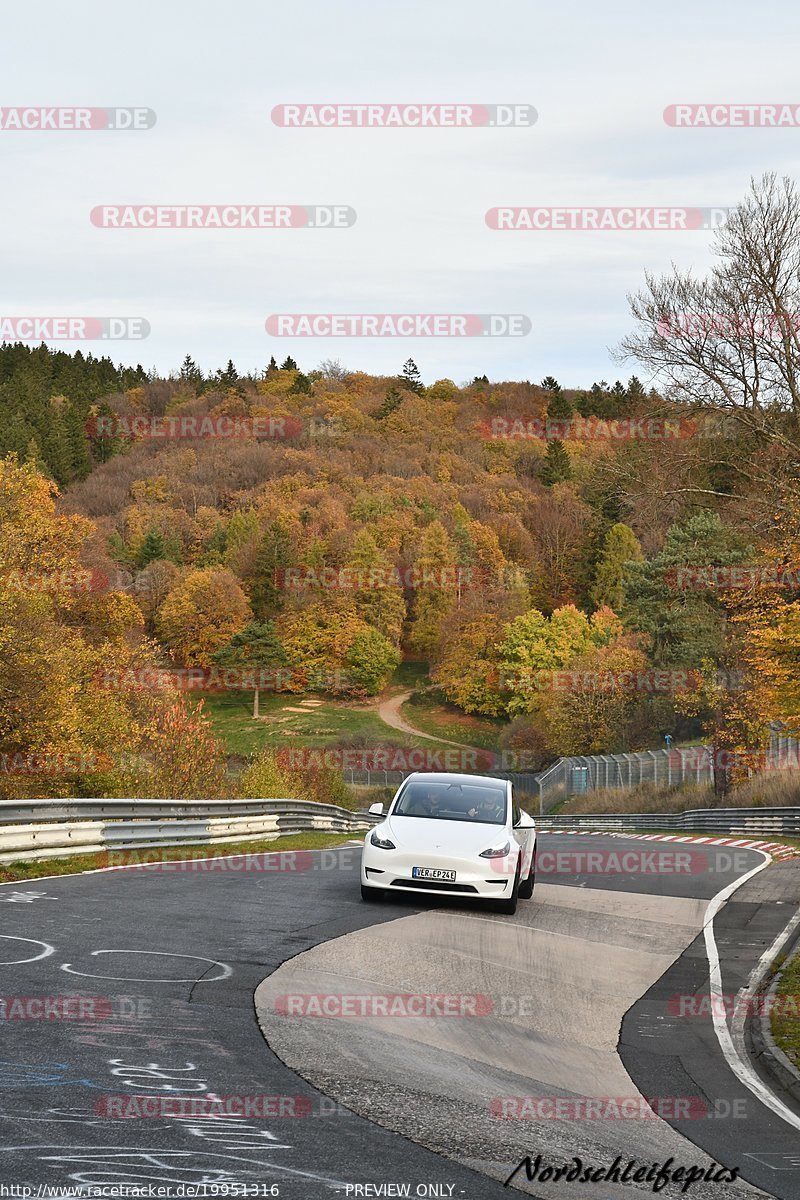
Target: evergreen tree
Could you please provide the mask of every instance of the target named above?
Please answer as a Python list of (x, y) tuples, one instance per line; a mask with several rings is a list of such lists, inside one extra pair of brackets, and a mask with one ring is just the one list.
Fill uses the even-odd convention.
[(726, 567), (753, 560), (754, 552), (738, 531), (724, 525), (718, 514), (703, 509), (684, 522), (670, 527), (660, 551), (647, 561), (629, 563), (624, 578), (626, 617), (633, 629), (648, 635), (651, 640), (651, 657), (656, 666), (675, 666), (684, 669), (701, 669), (705, 661), (717, 663), (723, 653), (725, 641), (724, 611), (717, 588), (697, 586), (692, 582), (708, 567)]
[(551, 390), (546, 412), (547, 418), (552, 421), (568, 421), (573, 415), (573, 408), (572, 404), (566, 395), (556, 386), (555, 390)]
[(388, 390), (384, 399), (375, 413), (375, 419), (380, 420), (384, 419), (398, 408), (403, 402), (404, 396), (395, 386)]
[(203, 383), (203, 374), (194, 361), (188, 353), (184, 359), (181, 367), (179, 376), (181, 381), (190, 385), (195, 386)]
[(232, 360), (228, 360), (226, 368), (217, 372), (216, 381), (219, 386), (226, 388), (235, 388), (239, 381), (239, 376)]
[(49, 474), (61, 488), (72, 480), (72, 448), (63, 413), (58, 407), (51, 405), (50, 411), (45, 420), (45, 424), (40, 443), (43, 457), (47, 465)]
[(642, 561), (643, 556), (640, 544), (631, 528), (622, 522), (612, 525), (606, 534), (600, 557), (597, 564), (594, 583), (591, 592), (591, 599), (596, 609), (607, 605), (619, 614), (622, 607), (624, 598), (624, 580), (626, 563)]
[(147, 532), (140, 545), (136, 554), (136, 565), (141, 569), (153, 561), (167, 559), (167, 551), (164, 537), (160, 531), (152, 529)]
[(311, 392), (312, 387), (311, 380), (303, 373), (298, 371), (297, 377), (290, 389), (290, 394), (294, 393), (307, 394)]
[(264, 534), (255, 560), (254, 581), (250, 595), (251, 607), (261, 622), (277, 615), (283, 607), (285, 593), (280, 573), (284, 569), (296, 564), (297, 556), (290, 531), (279, 518), (269, 525)]
[(424, 386), (422, 383), (420, 372), (413, 359), (409, 358), (403, 366), (402, 375), (405, 385), (408, 389), (419, 395), (424, 394)]
[(640, 380), (634, 375), (629, 379), (626, 391), (629, 404), (636, 404), (644, 398), (645, 392)]
[(560, 440), (551, 440), (548, 445), (539, 475), (540, 482), (546, 486), (551, 486), (556, 483), (568, 480), (572, 475), (570, 457), (568, 452)]
[(289, 355), (281, 365), (280, 370), (289, 370), (294, 371), (298, 370), (298, 366), (294, 359)]
[(82, 480), (88, 477), (93, 466), (85, 420), (77, 406), (71, 403), (65, 413), (65, 430), (69, 446), (70, 466), (70, 479), (75, 480)]

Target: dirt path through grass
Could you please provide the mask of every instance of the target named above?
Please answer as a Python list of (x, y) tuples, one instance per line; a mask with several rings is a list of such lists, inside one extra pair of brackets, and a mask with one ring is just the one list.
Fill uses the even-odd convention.
[(490, 751), (456, 741), (435, 736), (412, 726), (402, 714), (400, 710), (413, 693), (409, 690), (405, 690), (382, 700), (375, 707), (375, 712), (385, 724), (399, 731), (435, 742), (468, 750), (473, 752), (478, 756), (477, 761), (481, 764), (491, 760), (492, 765), (496, 765), (499, 756)]

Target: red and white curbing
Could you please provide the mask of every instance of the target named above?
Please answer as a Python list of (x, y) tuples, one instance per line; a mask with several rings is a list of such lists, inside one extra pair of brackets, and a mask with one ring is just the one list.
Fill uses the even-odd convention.
[(718, 846), (731, 846), (739, 848), (759, 850), (769, 853), (773, 859), (786, 859), (800, 856), (800, 848), (783, 843), (729, 837), (715, 838), (699, 835), (675, 835), (636, 833), (613, 830), (562, 829), (540, 829), (537, 835), (566, 835), (622, 837), (643, 840), (654, 840), (670, 842), (690, 842)]

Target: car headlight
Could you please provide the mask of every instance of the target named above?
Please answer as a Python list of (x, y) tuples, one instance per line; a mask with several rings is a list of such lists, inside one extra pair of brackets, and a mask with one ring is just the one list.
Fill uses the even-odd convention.
[(395, 845), (390, 839), (379, 837), (376, 831), (373, 831), (370, 836), (370, 844), (378, 848), (389, 850), (397, 849)]
[(490, 848), (480, 853), (479, 857), (490, 858), (488, 859), (505, 857), (509, 854), (510, 848), (510, 843), (506, 842), (504, 846), (500, 848)]

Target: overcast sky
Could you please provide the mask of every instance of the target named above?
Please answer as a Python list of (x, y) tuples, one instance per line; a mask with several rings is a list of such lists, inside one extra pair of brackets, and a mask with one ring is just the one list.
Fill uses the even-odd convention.
[[(670, 129), (661, 115), (669, 103), (800, 102), (796, 49), (800, 11), (795, 4), (679, 0), (667, 6), (526, 0), (293, 0), (288, 5), (259, 0), (63, 4), (48, 0), (40, 6), (5, 6), (0, 47), (0, 105), (133, 105), (156, 110), (155, 128), (138, 132), (0, 132), (3, 165), (1, 315), (144, 316), (153, 328), (146, 342), (94, 343), (94, 351), (168, 372), (189, 352), (206, 371), (232, 360), (243, 373), (291, 353), (306, 370), (329, 356), (370, 372), (392, 375), (412, 355), (426, 379), (557, 377), (564, 387), (628, 377), (636, 367), (614, 365), (608, 352), (630, 328), (625, 293), (640, 286), (644, 270), (708, 266), (711, 235), (706, 231), (500, 232), (486, 228), (485, 213), (492, 206), (730, 206), (742, 196), (752, 175), (768, 170), (797, 175), (800, 129)], [(539, 112), (534, 127), (431, 129), (290, 129), (273, 125), (270, 111), (280, 103), (362, 102), (528, 103)], [(358, 214), (354, 227), (338, 230), (112, 230), (93, 227), (88, 216), (96, 204), (350, 204)], [(263, 323), (271, 313), (523, 313), (533, 330), (523, 338), (287, 339), (267, 336)]]

